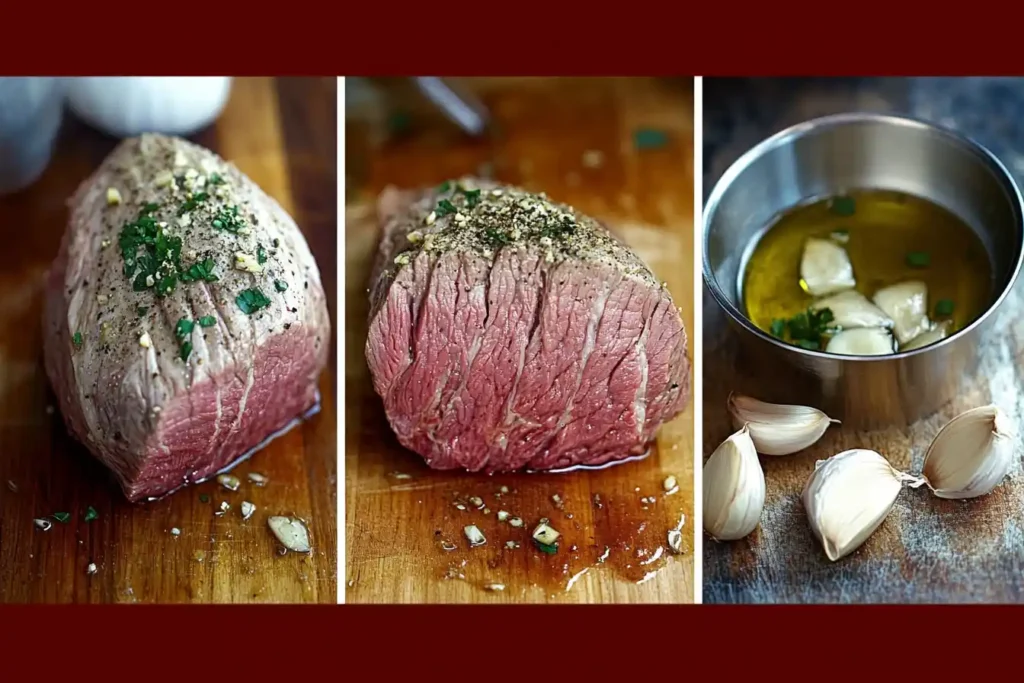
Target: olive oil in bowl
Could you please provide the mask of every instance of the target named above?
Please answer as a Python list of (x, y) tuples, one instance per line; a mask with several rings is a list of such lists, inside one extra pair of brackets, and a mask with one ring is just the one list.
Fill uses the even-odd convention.
[[(933, 343), (970, 324), (985, 312), (992, 299), (992, 267), (984, 246), (974, 231), (953, 213), (930, 201), (903, 193), (885, 190), (857, 190), (843, 196), (812, 201), (783, 213), (759, 238), (741, 276), (741, 296), (747, 317), (760, 329), (797, 346), (839, 354), (868, 355), (897, 352)], [(846, 325), (820, 304), (836, 294), (861, 301), (863, 310), (873, 309), (886, 324), (846, 320)], [(884, 337), (891, 340), (891, 347), (871, 350), (851, 351), (840, 335), (851, 328), (866, 328), (846, 337)], [(917, 316), (909, 326), (904, 315), (911, 299), (894, 304), (892, 293), (908, 288), (916, 292)], [(827, 253), (809, 266), (809, 244)], [(832, 279), (820, 279), (823, 271)]]

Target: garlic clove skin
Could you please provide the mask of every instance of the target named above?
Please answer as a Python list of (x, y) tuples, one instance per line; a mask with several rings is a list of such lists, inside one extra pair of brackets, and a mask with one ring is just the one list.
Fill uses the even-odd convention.
[(848, 355), (867, 356), (892, 354), (894, 350), (893, 338), (887, 330), (880, 328), (858, 328), (842, 331), (832, 337), (825, 348), (825, 352), (841, 355)]
[(883, 311), (871, 302), (862, 294), (854, 290), (849, 290), (820, 299), (810, 306), (814, 310), (829, 309), (833, 315), (833, 320), (831, 324), (842, 329), (863, 328), (890, 328), (894, 327), (894, 321)]
[(1010, 471), (1017, 454), (1017, 441), (1016, 430), (1009, 417), (997, 406), (989, 405), (969, 410), (955, 417), (940, 430), (932, 442), (925, 456), (923, 472), (925, 481), (936, 496), (945, 499), (966, 499), (986, 495), (998, 486)]
[(801, 278), (807, 292), (816, 297), (824, 296), (852, 288), (856, 285), (852, 265), (845, 249), (831, 240), (809, 237), (805, 244), (800, 267)]
[(745, 426), (729, 437), (713, 452), (703, 469), (703, 527), (712, 538), (723, 541), (738, 540), (748, 535), (758, 526), (763, 509), (766, 489), (764, 476), (749, 430)]
[(900, 344), (905, 344), (932, 328), (927, 315), (927, 287), (924, 282), (915, 280), (904, 282), (884, 288), (876, 292), (873, 298), (875, 304), (894, 320), (894, 333)]
[(734, 427), (741, 430), (745, 424), (757, 452), (766, 455), (781, 456), (798, 452), (816, 443), (832, 423), (840, 423), (814, 407), (767, 403), (747, 396), (729, 395), (728, 406)]
[(881, 524), (891, 509), (902, 487), (902, 482), (910, 480), (919, 486), (921, 482), (896, 470), (877, 452), (865, 449), (853, 449), (838, 454), (824, 461), (818, 461), (802, 492), (802, 500), (812, 532), (821, 543), (829, 560), (836, 561), (856, 550)]
[(918, 335), (901, 347), (900, 351), (907, 351), (931, 345), (940, 341), (948, 337), (952, 328), (952, 324), (948, 321), (944, 321), (936, 325), (930, 330)]

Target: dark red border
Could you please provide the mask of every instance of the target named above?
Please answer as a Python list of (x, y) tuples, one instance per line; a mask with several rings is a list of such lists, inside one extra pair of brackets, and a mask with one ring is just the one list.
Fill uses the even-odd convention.
[(935, 75), (1024, 73), (1024, 58), (1019, 49), (1019, 29), (1009, 4), (998, 10), (916, 2), (811, 3), (676, 2), (618, 3), (596, 0), (587, 3), (522, 0), (513, 3), (363, 2), (205, 3), (198, 5), (155, 3), (51, 3), (36, 1), (5, 6), (0, 43), (0, 74), (34, 74), (429, 75)]

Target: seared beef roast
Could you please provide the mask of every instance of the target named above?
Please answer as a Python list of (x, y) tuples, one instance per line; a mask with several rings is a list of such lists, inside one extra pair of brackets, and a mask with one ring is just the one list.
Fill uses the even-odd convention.
[(377, 393), (383, 398), (387, 416), (401, 444), (421, 454), (432, 468), (495, 472), (524, 469), (545, 470), (605, 463), (643, 453), (660, 425), (684, 409), (689, 397), (689, 367), (683, 323), (670, 294), (641, 260), (597, 222), (542, 195), (480, 180), (467, 179), (422, 192), (384, 191), (377, 206), (383, 231), (370, 289), (371, 309), (366, 355)]
[(217, 473), (287, 426), (317, 403), (317, 379), (328, 358), (330, 325), (319, 271), (299, 229), (283, 209), (237, 169), (209, 151), (177, 138), (148, 135), (122, 142), (70, 199), (70, 223), (48, 277), (44, 324), (46, 367), (68, 429), (114, 472), (130, 500), (154, 497)]

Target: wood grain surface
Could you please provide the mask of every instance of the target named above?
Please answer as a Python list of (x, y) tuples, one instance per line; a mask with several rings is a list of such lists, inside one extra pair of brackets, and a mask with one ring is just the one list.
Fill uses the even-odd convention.
[[(728, 543), (704, 542), (703, 600), (707, 603), (960, 603), (1024, 602), (1024, 484), (1020, 462), (1015, 463), (1009, 477), (993, 493), (972, 501), (939, 500), (926, 488), (902, 490), (885, 522), (855, 553), (834, 563), (829, 561), (809, 529), (800, 494), (817, 461), (854, 447), (877, 450), (897, 469), (920, 475), (925, 451), (939, 429), (959, 412), (992, 402), (1003, 408), (1019, 425), (1024, 414), (1024, 397), (1021, 366), (1024, 359), (1024, 295), (1019, 286), (1004, 303), (994, 327), (989, 330), (977, 370), (964, 378), (960, 396), (934, 415), (905, 426), (863, 433), (839, 426), (831, 428), (819, 442), (801, 453), (782, 457), (761, 456), (768, 491), (760, 527), (746, 539)], [(855, 81), (791, 83), (766, 78), (766, 82), (705, 84), (705, 107), (723, 114), (705, 121), (705, 193), (743, 150), (778, 130), (811, 117), (846, 111), (903, 112), (928, 118), (941, 113), (944, 125), (955, 125), (958, 116), (944, 103), (951, 95), (917, 90), (913, 79), (859, 79)], [(771, 401), (805, 403), (791, 373), (778, 368), (756, 366), (740, 350), (736, 333), (726, 325), (725, 316), (705, 289), (703, 314), (704, 354), (704, 460), (733, 431), (725, 408), (731, 390)], [(997, 116), (990, 120), (989, 142), (1009, 168), (1024, 168), (1024, 147), (997, 147), (1004, 125)], [(959, 103), (970, 111), (969, 119), (983, 118), (986, 104), (958, 91)], [(966, 130), (982, 138), (986, 131)]]
[[(692, 81), (634, 79), (476, 79), (467, 84), (490, 109), (497, 131), (481, 140), (469, 139), (422, 103), (400, 81), (373, 84), (389, 98), (383, 103), (366, 91), (348, 92), (346, 252), (346, 603), (579, 602), (691, 602), (693, 598), (693, 407), (663, 428), (649, 458), (602, 470), (550, 475), (491, 476), (433, 472), (394, 439), (370, 380), (364, 356), (368, 306), (366, 288), (378, 231), (373, 204), (376, 194), (389, 183), (406, 188), (434, 184), (463, 174), (481, 172), (549, 195), (610, 223), (669, 286), (689, 331), (693, 328), (692, 159)], [(546, 556), (529, 545), (529, 530), (543, 516), (564, 535), (558, 555)], [(470, 523), (479, 526), (489, 541), (482, 547), (467, 550), (462, 528)], [(684, 553), (670, 557), (665, 538), (683, 519)], [(665, 135), (664, 143), (639, 150), (634, 135), (646, 127)], [(494, 520), (499, 509), (524, 518), (527, 528), (515, 530)], [(680, 490), (667, 496), (662, 485), (668, 475), (676, 476)], [(484, 510), (475, 509), (474, 497), (482, 498)], [(519, 549), (506, 548), (509, 541), (522, 541)]]
[[(67, 220), (66, 199), (117, 143), (67, 116), (50, 167), (35, 185), (17, 194), (0, 198), (0, 224), (6, 243), (0, 254), (0, 391), (0, 602), (89, 603), (215, 603), (270, 602), (332, 603), (336, 602), (336, 480), (335, 355), (321, 379), (322, 411), (235, 469), (244, 484), (235, 494), (210, 481), (153, 503), (130, 505), (105, 469), (69, 437), (57, 412), (42, 364), (41, 316), (44, 272), (55, 255)], [(321, 270), (333, 320), (336, 309), (336, 78), (322, 79), (236, 79), (228, 106), (216, 124), (193, 137), (195, 141), (214, 150), (235, 164), (289, 211), (305, 234)], [(272, 514), (296, 514), (309, 520), (314, 552), (281, 556), (265, 521)], [(65, 524), (53, 519), (49, 531), (38, 530), (32, 520), (63, 512), (71, 516)], [(238, 507), (244, 499), (258, 508), (250, 520), (242, 521)], [(257, 471), (270, 479), (264, 487), (254, 487), (245, 476)], [(225, 515), (214, 515), (223, 500), (232, 506)], [(95, 563), (97, 572), (87, 576), (88, 564)], [(86, 522), (89, 507), (99, 516)]]

